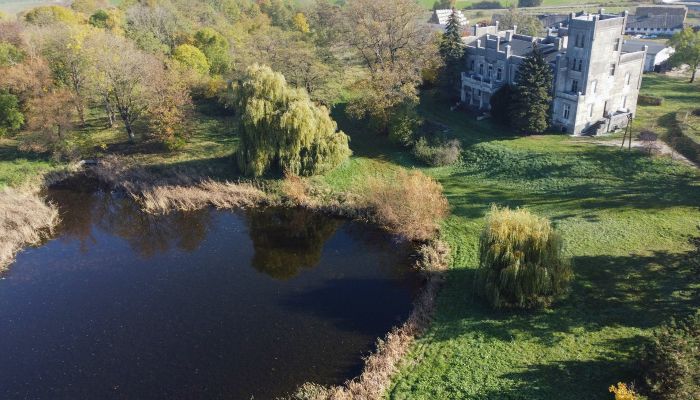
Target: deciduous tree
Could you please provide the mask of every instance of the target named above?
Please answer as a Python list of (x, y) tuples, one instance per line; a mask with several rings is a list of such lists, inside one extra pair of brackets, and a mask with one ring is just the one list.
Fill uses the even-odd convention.
[(224, 74), (229, 70), (231, 61), (229, 53), (229, 43), (223, 35), (217, 31), (211, 28), (203, 28), (195, 33), (194, 38), (194, 45), (204, 53), (209, 63), (212, 74)]
[(700, 31), (696, 32), (690, 27), (688, 27), (673, 36), (668, 42), (669, 45), (675, 48), (675, 52), (669, 60), (672, 66), (679, 66), (686, 64), (690, 66), (691, 74), (690, 83), (693, 83), (695, 79), (697, 70), (700, 65)]
[(195, 46), (187, 44), (177, 46), (173, 53), (173, 59), (190, 69), (195, 71), (200, 74), (205, 75), (209, 73), (210, 67), (208, 60), (203, 52)]
[(11, 94), (0, 92), (0, 137), (7, 135), (8, 132), (18, 130), (24, 122), (24, 116), (20, 109), (19, 101), (17, 97)]
[(417, 103), (417, 87), (421, 82), (421, 71), (437, 59), (437, 45), (431, 34), (424, 25), (420, 23), (424, 11), (414, 0), (379, 1), (371, 0), (349, 0), (343, 11), (344, 31), (343, 38), (354, 51), (368, 71), (368, 77), (357, 83), (356, 87), (360, 93), (347, 110), (357, 118), (370, 116), (381, 130), (388, 132), (393, 107), (404, 107), (408, 104)]
[(248, 175), (259, 176), (270, 170), (282, 171), (296, 175), (312, 175), (322, 173), (335, 167), (349, 156), (348, 137), (338, 129), (325, 107), (314, 105), (304, 90), (290, 88), (281, 74), (272, 71), (269, 67), (255, 65), (249, 67), (243, 80), (234, 92), (234, 104), (240, 119), (240, 144), (237, 154), (237, 158), (240, 169)]

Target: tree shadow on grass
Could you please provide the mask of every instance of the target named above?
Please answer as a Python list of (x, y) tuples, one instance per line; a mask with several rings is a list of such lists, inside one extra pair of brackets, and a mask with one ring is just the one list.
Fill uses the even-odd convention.
[(612, 256), (582, 256), (573, 258), (575, 276), (568, 295), (559, 301), (550, 310), (528, 311), (494, 311), (474, 294), (475, 269), (456, 269), (451, 271), (447, 285), (440, 299), (439, 323), (435, 324), (430, 334), (433, 340), (443, 341), (468, 332), (486, 337), (508, 342), (517, 338), (539, 342), (548, 346), (555, 345), (562, 339), (562, 335), (596, 331), (617, 326), (645, 329), (655, 327), (668, 320), (671, 316), (689, 314), (700, 305), (700, 285), (695, 283), (697, 279), (697, 271), (692, 268), (689, 261), (690, 253), (676, 253), (657, 252), (648, 255)]
[(486, 392), (479, 399), (508, 400), (524, 400), (545, 399), (549, 400), (594, 399), (605, 399), (612, 398), (608, 388), (618, 382), (632, 382), (636, 380), (634, 368), (634, 362), (626, 360), (609, 360), (601, 359), (574, 361), (568, 360), (528, 366), (521, 371), (506, 374), (500, 377), (515, 382), (513, 386)]

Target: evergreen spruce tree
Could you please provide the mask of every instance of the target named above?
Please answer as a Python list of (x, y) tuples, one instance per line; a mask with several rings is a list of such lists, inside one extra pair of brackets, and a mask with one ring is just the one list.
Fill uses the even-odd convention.
[(248, 68), (241, 84), (235, 89), (233, 103), (239, 116), (240, 142), (237, 154), (237, 160), (240, 168), (246, 175), (259, 176), (271, 170), (305, 176), (319, 174), (330, 170), (349, 157), (348, 136), (337, 129), (337, 124), (330, 116), (327, 108), (314, 104), (305, 90), (289, 87), (283, 75), (272, 71), (269, 67), (255, 65)]
[(461, 25), (454, 9), (449, 18), (447, 25), (439, 46), (439, 51), (443, 61), (443, 68), (441, 76), (441, 80), (446, 94), (450, 97), (456, 96), (459, 85), (459, 78), (460, 72), (463, 68), (464, 47), (461, 36)]
[(553, 76), (550, 66), (546, 61), (540, 49), (535, 45), (533, 51), (524, 61), (518, 71), (514, 94), (513, 115), (514, 127), (523, 133), (532, 134), (538, 134), (543, 132), (547, 129), (549, 122), (550, 105), (552, 100), (552, 88)]

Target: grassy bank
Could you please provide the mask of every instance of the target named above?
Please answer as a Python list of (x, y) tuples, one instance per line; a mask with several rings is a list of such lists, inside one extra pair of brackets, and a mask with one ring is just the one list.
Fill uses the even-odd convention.
[[(517, 137), (487, 121), (477, 122), (430, 100), (421, 105), (423, 116), (449, 127), (449, 134), (460, 139), (464, 148), (462, 164), (451, 167), (424, 169), (403, 150), (347, 126), (342, 127), (351, 134), (355, 158), (322, 179), (337, 189), (361, 191), (369, 176), (390, 178), (398, 168), (422, 168), (441, 182), (452, 207), (452, 214), (443, 225), (443, 236), (452, 249), (453, 261), (446, 286), (439, 296), (435, 323), (414, 348), (387, 396), (393, 399), (534, 399), (609, 398), (608, 386), (617, 382), (638, 380), (635, 353), (653, 328), (674, 315), (683, 315), (700, 306), (699, 285), (688, 265), (689, 237), (700, 235), (700, 176), (697, 170), (666, 158), (652, 158), (638, 152), (623, 152), (614, 147), (596, 145), (591, 139), (560, 136)], [(573, 259), (575, 278), (569, 296), (549, 311), (530, 313), (494, 312), (473, 296), (473, 273), (477, 263), (477, 243), (485, 214), (492, 203), (527, 208), (552, 219), (565, 238), (565, 252)], [(675, 108), (696, 103), (698, 94), (682, 80), (652, 75), (643, 90), (654, 94), (659, 87), (667, 101), (662, 108), (640, 107), (638, 125), (664, 127), (664, 118)]]
[[(420, 340), (388, 395), (392, 399), (537, 399), (608, 398), (607, 387), (618, 381), (633, 381), (636, 377), (634, 354), (653, 328), (672, 315), (688, 313), (699, 304), (697, 292), (700, 287), (686, 263), (689, 236), (700, 234), (700, 176), (696, 170), (666, 159), (653, 159), (638, 153), (629, 153), (564, 136), (514, 137), (489, 124), (479, 124), (437, 105), (425, 104), (424, 114), (451, 127), (453, 134), (462, 140), (465, 150), (462, 166), (428, 170), (443, 183), (454, 214), (443, 224), (445, 238), (453, 249), (453, 263), (446, 287), (439, 296), (437, 318), (431, 330)], [(493, 312), (473, 296), (473, 272), (477, 262), (477, 239), (490, 203), (527, 207), (552, 219), (566, 238), (566, 253), (573, 258), (575, 277), (569, 297), (549, 311), (534, 313)], [(649, 80), (650, 86), (677, 85), (675, 80), (657, 76)], [(674, 102), (694, 101), (692, 96), (675, 95)], [(649, 122), (656, 117), (645, 115)]]

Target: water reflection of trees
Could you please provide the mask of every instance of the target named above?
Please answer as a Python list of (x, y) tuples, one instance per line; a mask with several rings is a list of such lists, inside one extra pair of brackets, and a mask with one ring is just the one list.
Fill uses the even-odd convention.
[(254, 253), (252, 264), (258, 270), (276, 279), (289, 279), (300, 273), (303, 268), (313, 268), (319, 264), (325, 242), (333, 235), (342, 222), (324, 215), (300, 209), (267, 209), (265, 210), (252, 210), (247, 213), (250, 235), (253, 243)]
[(149, 257), (161, 252), (165, 252), (172, 248), (177, 248), (184, 251), (194, 251), (206, 236), (207, 228), (212, 221), (212, 211), (208, 209), (184, 213), (175, 213), (164, 216), (154, 216), (142, 212), (136, 203), (127, 199), (115, 198), (114, 195), (101, 193), (89, 194), (61, 190), (51, 192), (48, 198), (58, 204), (61, 217), (60, 233), (65, 236), (79, 240), (82, 248), (94, 243), (93, 228), (96, 227), (124, 239), (140, 256)]

